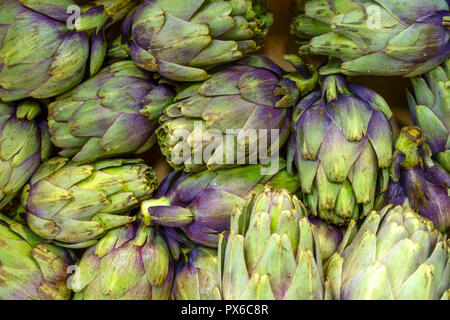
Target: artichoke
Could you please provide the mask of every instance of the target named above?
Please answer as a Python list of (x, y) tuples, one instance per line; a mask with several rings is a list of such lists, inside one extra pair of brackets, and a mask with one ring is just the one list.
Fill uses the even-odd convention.
[(41, 163), (49, 157), (52, 149), (49, 137), (47, 125), (45, 121), (39, 118), (41, 111), (39, 104), (35, 101), (25, 100), (16, 105), (3, 103), (0, 100), (0, 209), (4, 208), (14, 197), (27, 182)]
[(342, 243), (339, 251), (332, 256), (327, 271), (327, 279), (331, 297), (335, 299), (342, 299), (359, 300), (363, 299), (378, 300), (416, 300), (435, 300), (441, 298), (449, 288), (450, 270), (450, 252), (449, 243), (445, 236), (438, 232), (430, 221), (418, 215), (411, 210), (397, 206), (389, 205), (379, 212), (374, 211), (369, 215), (352, 241)]
[[(222, 295), (217, 285), (218, 251), (202, 247), (196, 247), (187, 254), (185, 261), (181, 268), (176, 274), (173, 290), (173, 297), (177, 300), (218, 300), (222, 299)], [(337, 227), (329, 225), (313, 217), (309, 217), (310, 224), (315, 226), (315, 230), (318, 240), (322, 261), (324, 262), (337, 251), (340, 244), (343, 238), (343, 234), (341, 229)], [(283, 192), (278, 194), (284, 196), (287, 201), (287, 194)], [(277, 194), (271, 200), (277, 199)]]
[(59, 157), (48, 160), (38, 169), (31, 179), (30, 184), (26, 187), (22, 196), (23, 207), (27, 210), (26, 219), (29, 226), (35, 233), (46, 239), (52, 240), (58, 245), (75, 248), (83, 248), (93, 245), (108, 230), (134, 221), (135, 217), (125, 216), (129, 211), (139, 206), (140, 202), (150, 198), (156, 186), (156, 180), (153, 170), (140, 159), (130, 160), (118, 159), (106, 160), (84, 165), (78, 165), (66, 158)]
[(242, 210), (238, 208), (232, 217), (230, 232), (227, 241), (222, 233), (219, 245), (219, 268), (218, 282), (223, 299), (266, 300), (272, 299), (283, 300), (294, 300), (323, 299), (325, 294), (320, 248), (316, 231), (314, 226), (308, 222), (303, 204), (284, 190), (274, 190), (266, 189), (259, 194), (250, 198), (247, 204)]
[[(101, 67), (106, 53), (106, 42), (104, 36), (104, 29), (110, 24), (121, 19), (135, 4), (130, 0), (95, 0), (84, 6), (78, 7), (76, 1), (68, 0), (1, 0), (0, 8), (0, 99), (4, 101), (14, 101), (30, 97), (40, 99), (54, 97), (71, 89), (82, 81), (89, 57), (90, 61), (90, 74), (94, 75)], [(79, 8), (81, 16), (69, 15), (70, 9)]]
[(78, 265), (71, 283), (71, 287), (75, 293), (74, 300), (167, 300), (170, 296), (173, 281), (174, 263), (162, 234), (156, 229), (143, 224), (134, 223), (111, 230), (95, 245), (85, 251)]
[(224, 169), (212, 172), (208, 171), (197, 173), (189, 173), (174, 172), (161, 183), (156, 199), (144, 201), (141, 206), (141, 215), (150, 220), (152, 225), (161, 225), (166, 227), (181, 228), (189, 239), (198, 244), (209, 247), (217, 247), (218, 235), (229, 228), (230, 216), (235, 207), (244, 205), (246, 200), (252, 192), (261, 191), (266, 184), (278, 188), (285, 188), (292, 192), (296, 191), (299, 186), (298, 179), (290, 176), (285, 169), (286, 165), (284, 159), (279, 159), (271, 165), (278, 168), (272, 172), (263, 172), (269, 168), (263, 165), (251, 165), (229, 169)]
[(221, 294), (216, 284), (217, 278), (217, 271), (218, 263), (217, 250), (201, 247), (197, 247), (189, 252), (186, 263), (182, 267), (180, 271), (176, 273), (173, 289), (173, 298), (176, 300), (221, 300)]
[(299, 174), (302, 190), (305, 195), (305, 201), (314, 215), (330, 223), (344, 225), (367, 214), (373, 209), (376, 192), (386, 192), (389, 179), (389, 169), (393, 156), (393, 130), (391, 120), (392, 114), (385, 100), (373, 91), (359, 85), (347, 84), (343, 76), (335, 75), (324, 78), (322, 91), (315, 92), (305, 98), (296, 106), (293, 116), (293, 130), (288, 149), (288, 168), (292, 171), (292, 163), (295, 162)]
[(415, 95), (408, 91), (408, 99), (411, 115), (415, 124), (421, 128), (425, 137), (427, 143), (430, 147), (435, 158), (447, 171), (450, 171), (450, 59), (447, 59), (443, 65), (434, 69), (423, 77), (416, 78), (412, 79)]
[(443, 232), (450, 231), (450, 197), (448, 191), (450, 187), (450, 175), (443, 169), (434, 164), (431, 158), (431, 152), (422, 133), (418, 127), (411, 126), (403, 128), (397, 141), (394, 156), (394, 160), (391, 169), (391, 181), (388, 190), (381, 196), (381, 200), (378, 206), (381, 210), (386, 204), (402, 205), (413, 209), (414, 211), (432, 221), (435, 227)]
[(32, 232), (25, 226), (10, 219), (0, 213), (0, 300), (68, 300), (71, 296), (71, 290), (65, 285), (69, 275), (66, 271), (74, 262), (75, 255), (69, 250), (47, 243)]
[(335, 57), (342, 61), (341, 72), (348, 75), (369, 75), (414, 77), (426, 72), (441, 64), (450, 55), (448, 20), (450, 16), (448, 0), (405, 1), (391, 0), (354, 0), (350, 1), (330, 0), (296, 0), (297, 8), (301, 13), (293, 20), (291, 31), (297, 38), (299, 43), (305, 45), (299, 49), (302, 54), (309, 53), (325, 55)]
[(189, 86), (175, 97), (175, 102), (165, 110), (161, 125), (157, 132), (158, 141), (162, 151), (170, 165), (176, 169), (182, 169), (186, 171), (214, 170), (238, 164), (255, 163), (257, 159), (263, 161), (277, 153), (288, 137), (290, 122), (290, 107), (294, 105), (299, 97), (299, 85), (302, 93), (313, 89), (318, 78), (317, 73), (307, 79), (298, 78), (294, 81), (282, 76), (282, 70), (268, 58), (258, 55), (252, 55), (220, 70), (209, 79), (203, 82)]
[(267, 7), (267, 0), (179, 0), (175, 1), (165, 0), (145, 0), (127, 19), (124, 24), (122, 42), (129, 44), (131, 57), (140, 68), (161, 74), (165, 78), (177, 81), (198, 81), (205, 80), (209, 77), (208, 70), (218, 65), (237, 60), (243, 57), (248, 53), (258, 51), (264, 43), (264, 39), (272, 22), (272, 15)]
[(48, 106), (49, 112), (48, 124), (52, 142), (56, 146), (62, 149), (60, 155), (66, 157), (73, 157), (74, 162), (83, 163), (95, 161), (104, 158), (109, 158), (134, 153), (138, 154), (147, 151), (156, 141), (156, 136), (153, 135), (158, 125), (158, 120), (164, 108), (172, 102), (174, 94), (171, 88), (164, 85), (153, 85), (147, 73), (139, 70), (132, 61), (121, 61), (104, 68), (100, 73), (80, 85), (72, 91), (57, 98), (57, 100)]

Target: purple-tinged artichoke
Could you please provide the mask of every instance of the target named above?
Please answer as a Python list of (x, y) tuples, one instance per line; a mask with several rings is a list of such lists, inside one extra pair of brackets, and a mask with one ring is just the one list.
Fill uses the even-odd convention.
[(57, 157), (44, 162), (30, 180), (30, 184), (25, 188), (22, 197), (23, 206), (27, 212), (26, 217), (27, 223), (34, 232), (45, 239), (51, 240), (58, 245), (73, 248), (83, 248), (93, 245), (107, 231), (134, 221), (135, 217), (125, 215), (133, 209), (139, 206), (140, 202), (150, 198), (156, 187), (156, 180), (153, 170), (140, 159), (116, 159), (106, 160), (84, 165), (78, 165), (66, 158)]
[(48, 159), (51, 153), (51, 146), (46, 121), (40, 120), (41, 108), (37, 102), (30, 100), (21, 101), (16, 107), (14, 104), (7, 104), (0, 102), (0, 209), (4, 208), (14, 197), (27, 182), (42, 162)]
[(370, 75), (415, 77), (432, 69), (441, 64), (450, 54), (450, 37), (449, 24), (450, 16), (448, 0), (404, 1), (390, 0), (296, 0), (296, 8), (301, 12), (293, 21), (291, 31), (297, 38), (299, 43), (303, 45), (299, 52), (325, 55), (335, 57), (342, 61), (341, 72), (348, 75)]
[(252, 196), (244, 207), (237, 208), (231, 219), (231, 229), (227, 237), (223, 233), (219, 239), (218, 272), (218, 286), (224, 300), (234, 300), (238, 299), (249, 300), (322, 300), (325, 296), (324, 279), (319, 241), (316, 229), (308, 220), (306, 210), (303, 204), (285, 190), (273, 190), (267, 188), (262, 192)]
[(217, 250), (203, 247), (196, 247), (189, 252), (186, 257), (187, 260), (180, 270), (176, 273), (172, 295), (175, 300), (221, 300), (221, 294), (217, 286), (217, 273), (218, 263)]
[(293, 162), (297, 167), (305, 202), (309, 207), (313, 214), (330, 223), (344, 225), (367, 214), (373, 209), (377, 186), (380, 193), (387, 189), (389, 178), (389, 170), (393, 156), (393, 130), (391, 121), (392, 113), (385, 100), (373, 91), (358, 85), (348, 84), (342, 75), (325, 77), (322, 91), (315, 92), (303, 99), (294, 110), (293, 121), (293, 131), (288, 149), (288, 167), (291, 171)]
[(104, 35), (104, 29), (109, 25), (123, 18), (135, 4), (130, 0), (95, 0), (83, 6), (77, 6), (78, 1), (68, 0), (2, 0), (0, 6), (0, 99), (4, 101), (14, 101), (30, 97), (41, 99), (57, 96), (71, 89), (83, 80), (89, 59), (90, 75), (94, 75), (101, 68), (106, 52), (106, 41)]
[(48, 124), (52, 142), (61, 149), (60, 156), (71, 157), (78, 163), (86, 163), (105, 158), (144, 153), (156, 142), (155, 132), (158, 126), (158, 120), (166, 106), (172, 103), (175, 94), (172, 89), (165, 85), (154, 85), (150, 79), (150, 75), (138, 69), (132, 61), (121, 61), (113, 64), (101, 70), (98, 74), (62, 96), (48, 106), (49, 112)]
[(224, 169), (212, 172), (204, 171), (197, 173), (189, 173), (174, 172), (160, 185), (156, 199), (144, 201), (141, 206), (141, 215), (150, 220), (151, 224), (177, 228), (181, 228), (190, 240), (197, 244), (210, 247), (216, 247), (220, 233), (229, 229), (230, 217), (235, 207), (244, 205), (248, 197), (254, 192), (262, 191), (266, 184), (275, 188), (285, 188), (294, 193), (299, 187), (298, 179), (289, 175), (285, 169), (286, 165), (284, 159), (275, 159), (271, 165), (276, 167), (264, 172), (270, 165), (251, 165), (229, 169)]
[(171, 293), (174, 275), (174, 262), (163, 235), (157, 229), (143, 224), (133, 223), (109, 231), (98, 243), (85, 251), (78, 265), (70, 286), (75, 293), (74, 300), (168, 300)]
[(443, 65), (438, 67), (421, 77), (412, 79), (414, 94), (408, 91), (408, 100), (411, 114), (414, 124), (420, 127), (431, 150), (434, 158), (448, 171), (450, 171), (450, 59), (447, 59)]
[(237, 60), (252, 52), (259, 50), (264, 43), (264, 39), (272, 22), (272, 15), (267, 6), (267, 0), (178, 0), (174, 1), (162, 0), (146, 0), (125, 20), (123, 28), (123, 43), (128, 43), (132, 58), (139, 67), (152, 72), (157, 72), (167, 79), (178, 81), (200, 81), (209, 78), (208, 70), (218, 65)]
[(431, 158), (431, 152), (420, 129), (417, 127), (411, 126), (403, 128), (398, 139), (395, 147), (394, 160), (391, 169), (391, 181), (388, 189), (381, 197), (378, 206), (379, 210), (387, 204), (401, 205), (412, 208), (417, 213), (432, 221), (437, 229), (443, 232), (450, 231), (450, 198), (449, 194), (450, 182), (450, 174), (444, 169), (435, 164)]
[(450, 262), (450, 250), (448, 238), (436, 230), (431, 222), (411, 210), (397, 206), (389, 205), (379, 212), (372, 211), (354, 237), (343, 237), (351, 241), (343, 241), (338, 251), (330, 259), (327, 270), (327, 295), (336, 300), (434, 300), (449, 298)]
[(260, 55), (251, 55), (214, 73), (211, 78), (203, 82), (189, 86), (175, 97), (175, 102), (165, 110), (161, 125), (157, 131), (158, 141), (162, 151), (170, 165), (176, 169), (182, 169), (186, 171), (214, 170), (232, 166), (263, 161), (277, 153), (289, 136), (291, 108), (304, 93), (312, 91), (319, 77), (312, 66), (307, 66), (298, 61), (293, 61), (296, 67), (308, 69), (304, 78), (300, 72), (284, 78), (281, 69), (268, 58)]
[(48, 243), (43, 239), (34, 234), (29, 228), (6, 217), (0, 214), (0, 300), (69, 300), (71, 297), (71, 290), (67, 287), (66, 282), (69, 276), (68, 269), (75, 261), (75, 255), (69, 250)]

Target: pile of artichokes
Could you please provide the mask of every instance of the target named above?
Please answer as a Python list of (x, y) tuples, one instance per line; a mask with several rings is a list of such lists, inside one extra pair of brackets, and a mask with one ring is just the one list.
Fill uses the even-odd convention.
[[(405, 1), (385, 0), (292, 0), (292, 32), (299, 45), (298, 55), (285, 55), (293, 71), (286, 71), (260, 52), (274, 19), (267, 0), (54, 0), (0, 0), (0, 300), (433, 300), (450, 300), (450, 13), (448, 0)], [(413, 122), (403, 128), (396, 128), (395, 116), (384, 97), (346, 76), (383, 76), (401, 76), (412, 79), (410, 89), (403, 94)], [(160, 157), (174, 170), (164, 178), (150, 167)], [(272, 6), (287, 5), (273, 0)]]

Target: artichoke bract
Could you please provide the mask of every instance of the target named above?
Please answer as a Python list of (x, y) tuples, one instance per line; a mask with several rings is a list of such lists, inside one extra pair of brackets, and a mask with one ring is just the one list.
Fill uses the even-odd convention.
[(231, 219), (231, 229), (227, 238), (222, 233), (219, 244), (218, 269), (218, 283), (223, 299), (228, 300), (242, 299), (247, 300), (296, 300), (323, 299), (325, 294), (320, 247), (315, 227), (308, 222), (306, 209), (301, 202), (284, 190), (272, 190), (268, 188), (262, 192), (251, 197), (245, 207), (237, 209)]
[(448, 294), (450, 274), (450, 250), (447, 238), (435, 229), (432, 222), (420, 216), (411, 210), (397, 206), (389, 205), (379, 212), (374, 211), (369, 215), (352, 241), (342, 243), (339, 251), (333, 255), (327, 269), (327, 279), (329, 285), (331, 297), (340, 300), (360, 300), (364, 299), (377, 300), (436, 300)]
[(393, 142), (392, 112), (384, 99), (373, 91), (361, 86), (347, 83), (342, 75), (332, 75), (324, 79), (321, 91), (315, 92), (303, 99), (294, 109), (293, 120), (293, 129), (288, 148), (288, 166), (291, 171), (293, 162), (297, 167), (305, 202), (309, 207), (313, 214), (330, 223), (344, 225), (367, 214), (373, 209), (376, 191), (381, 193), (387, 190), (389, 179), (389, 170), (393, 157)]
[(72, 289), (75, 293), (74, 300), (169, 300), (174, 276), (174, 263), (163, 236), (157, 229), (138, 223), (133, 223), (109, 231), (98, 243), (85, 251), (77, 267), (71, 283)]
[(77, 1), (67, 0), (50, 1), (46, 0), (9, 0), (0, 2), (0, 99), (4, 101), (14, 101), (30, 97), (38, 99), (53, 97), (68, 91), (82, 81), (89, 61), (90, 75), (94, 75), (100, 68), (105, 57), (107, 48), (103, 30), (112, 23), (121, 19), (135, 4), (130, 0), (100, 0), (92, 1), (86, 6), (77, 6)]
[(35, 233), (46, 239), (53, 240), (57, 245), (76, 248), (83, 248), (93, 245), (108, 230), (134, 221), (135, 217), (124, 215), (139, 206), (140, 202), (150, 198), (156, 186), (156, 179), (153, 170), (140, 159), (117, 159), (105, 160), (90, 164), (78, 165), (66, 158), (53, 158), (42, 164), (30, 180), (30, 184), (25, 188), (22, 197), (23, 207), (27, 210), (26, 219), (29, 226)]
[(402, 129), (396, 144), (393, 163), (391, 169), (391, 180), (388, 190), (382, 195), (378, 206), (380, 209), (388, 204), (401, 205), (412, 208), (414, 211), (432, 221), (437, 229), (443, 232), (450, 231), (450, 197), (448, 191), (450, 187), (450, 175), (445, 170), (436, 165), (431, 158), (431, 152), (422, 133), (418, 127), (410, 126)]
[(277, 153), (289, 135), (291, 108), (303, 93), (314, 89), (318, 75), (307, 75), (308, 79), (304, 79), (299, 76), (293, 80), (284, 77), (281, 69), (268, 58), (260, 55), (251, 55), (214, 73), (211, 78), (203, 82), (189, 86), (175, 97), (175, 102), (166, 109), (161, 120), (161, 125), (157, 132), (158, 141), (162, 151), (170, 165), (176, 169), (182, 169), (186, 171), (214, 170), (235, 165), (261, 162)]
[(44, 119), (40, 119), (41, 111), (39, 104), (35, 101), (29, 100), (25, 100), (16, 105), (3, 103), (0, 100), (0, 209), (4, 208), (14, 197), (27, 182), (42, 162), (46, 160), (50, 155), (52, 149), (49, 137), (48, 128)]
[(54, 145), (62, 149), (60, 155), (66, 157), (73, 157), (74, 162), (83, 163), (95, 161), (100, 159), (121, 156), (134, 153), (139, 154), (148, 150), (156, 141), (155, 131), (158, 126), (158, 120), (162, 113), (163, 109), (173, 101), (174, 93), (172, 89), (164, 84), (156, 85), (150, 81), (150, 75), (138, 69), (132, 61), (122, 61), (113, 64), (103, 69), (95, 76), (80, 85), (70, 92), (58, 97), (56, 101), (48, 105), (49, 113), (48, 122), (51, 139)]
[(448, 20), (450, 16), (448, 0), (405, 1), (391, 0), (358, 0), (346, 1), (332, 0), (328, 1), (318, 0), (296, 0), (297, 8), (301, 13), (293, 20), (291, 31), (302, 45), (299, 52), (325, 55), (335, 57), (342, 61), (341, 72), (348, 75), (369, 75), (414, 77), (426, 72), (441, 64), (450, 54)]
[(425, 137), (427, 143), (430, 147), (435, 158), (447, 171), (450, 171), (450, 74), (450, 59), (446, 59), (445, 63), (426, 74), (423, 77), (413, 78), (412, 81), (414, 91), (412, 93), (408, 91), (408, 99), (411, 115), (414, 123), (421, 128)]
[(285, 169), (286, 165), (284, 159), (278, 159), (272, 172), (263, 172), (268, 166), (261, 165), (251, 165), (229, 169), (224, 169), (212, 172), (208, 171), (197, 173), (189, 173), (174, 172), (162, 182), (159, 188), (156, 199), (144, 201), (141, 206), (141, 215), (156, 225), (160, 225), (171, 228), (180, 228), (193, 243), (209, 247), (216, 247), (220, 233), (229, 229), (230, 217), (235, 207), (244, 205), (248, 197), (254, 192), (261, 191), (266, 184), (278, 188), (285, 188), (292, 192), (296, 191), (299, 187), (298, 179), (289, 175)]
[(197, 247), (188, 253), (187, 261), (183, 266), (180, 271), (176, 273), (173, 289), (173, 298), (176, 300), (221, 300), (221, 294), (217, 286), (217, 271), (218, 263), (217, 250), (203, 247)]
[(178, 81), (200, 81), (209, 78), (208, 70), (215, 66), (240, 59), (248, 53), (258, 51), (264, 43), (264, 39), (272, 22), (272, 15), (267, 6), (267, 0), (179, 0), (175, 1), (165, 0), (145, 0), (128, 18), (124, 23), (122, 41), (129, 44), (131, 57), (139, 67), (152, 72), (157, 72), (167, 79)]
[(67, 287), (66, 282), (69, 276), (68, 269), (75, 261), (75, 255), (69, 250), (48, 243), (44, 240), (36, 235), (27, 227), (10, 219), (0, 213), (0, 300), (69, 300), (71, 297), (71, 290)]
[(319, 243), (322, 261), (326, 263), (329, 258), (338, 250), (339, 246), (343, 239), (344, 233), (343, 229), (339, 227), (329, 224), (313, 216), (309, 216), (308, 219), (311, 224), (315, 226), (316, 231)]

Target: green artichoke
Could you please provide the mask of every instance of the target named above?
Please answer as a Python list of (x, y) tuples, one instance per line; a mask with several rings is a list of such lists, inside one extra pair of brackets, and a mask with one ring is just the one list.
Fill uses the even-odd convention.
[(25, 189), (23, 195), (23, 207), (27, 210), (26, 219), (29, 226), (35, 233), (46, 239), (52, 240), (58, 245), (75, 248), (84, 248), (92, 245), (108, 230), (134, 221), (135, 217), (123, 215), (139, 206), (140, 202), (150, 198), (156, 186), (156, 180), (153, 170), (140, 159), (132, 160), (116, 159), (100, 161), (92, 164), (78, 165), (66, 158), (59, 157), (48, 160), (38, 169), (31, 179), (30, 183)]
[(389, 205), (378, 213), (374, 211), (369, 215), (352, 241), (341, 243), (340, 250), (331, 257), (327, 271), (327, 280), (329, 284), (331, 298), (338, 299), (405, 300), (434, 300), (439, 299), (448, 292), (450, 275), (450, 252), (449, 243), (445, 236), (438, 232), (430, 221), (407, 209), (397, 206)]
[(65, 285), (69, 275), (67, 268), (75, 262), (75, 256), (71, 251), (47, 243), (22, 224), (16, 222), (0, 214), (0, 300), (68, 300), (71, 296), (71, 290)]
[(187, 261), (182, 268), (176, 275), (173, 288), (173, 298), (176, 300), (221, 300), (221, 294), (217, 286), (217, 271), (218, 263), (217, 250), (201, 247), (196, 247), (188, 253)]
[(154, 85), (150, 80), (150, 75), (138, 69), (132, 61), (121, 61), (104, 68), (100, 73), (80, 85), (70, 92), (58, 97), (56, 101), (48, 105), (49, 113), (48, 124), (52, 142), (56, 146), (62, 149), (60, 155), (66, 157), (73, 157), (74, 162), (83, 163), (95, 161), (104, 158), (110, 158), (135, 153), (139, 154), (148, 150), (156, 141), (155, 131), (158, 126), (158, 120), (162, 113), (163, 109), (173, 101), (174, 91), (166, 85)]
[(314, 215), (319, 217), (327, 222), (339, 225), (345, 225), (366, 215), (374, 208), (376, 194), (387, 190), (389, 179), (389, 170), (393, 157), (393, 127), (391, 122), (392, 112), (384, 99), (374, 92), (362, 86), (347, 83), (343, 75), (332, 75), (324, 79), (321, 91), (315, 92), (303, 99), (294, 109), (293, 120), (293, 130), (288, 149), (288, 169), (292, 170), (293, 162), (297, 167), (305, 201)]
[(4, 208), (14, 197), (27, 182), (42, 162), (46, 160), (50, 155), (52, 149), (49, 137), (47, 125), (45, 121), (40, 119), (41, 110), (38, 103), (30, 100), (20, 102), (17, 106), (11, 104), (7, 104), (0, 102), (0, 209)]
[(243, 57), (248, 53), (258, 51), (264, 43), (264, 39), (272, 22), (272, 15), (267, 6), (267, 0), (179, 0), (175, 1), (165, 0), (145, 0), (128, 18), (124, 23), (122, 41), (129, 44), (131, 57), (140, 68), (161, 74), (165, 78), (177, 81), (200, 81), (209, 78), (208, 70), (218, 65), (237, 60)]
[(422, 129), (427, 143), (430, 147), (434, 156), (437, 160), (446, 170), (450, 172), (450, 59), (447, 59), (442, 66), (437, 67), (422, 77), (412, 79), (414, 94), (408, 91), (408, 100), (411, 114), (414, 123)]
[[(201, 247), (196, 247), (190, 251), (185, 257), (185, 261), (179, 260), (183, 263), (181, 268), (176, 274), (173, 290), (173, 298), (177, 300), (218, 300), (222, 299), (222, 295), (217, 285), (217, 281), (218, 255), (217, 250)], [(322, 261), (326, 262), (330, 256), (336, 252), (343, 238), (343, 234), (341, 229), (337, 227), (329, 225), (313, 217), (307, 218), (315, 228), (314, 228), (318, 238)]]
[(304, 78), (298, 77), (293, 80), (283, 76), (282, 70), (268, 58), (260, 55), (251, 55), (234, 64), (215, 72), (211, 78), (203, 82), (189, 86), (175, 97), (175, 102), (165, 110), (161, 125), (157, 131), (158, 141), (162, 151), (170, 165), (176, 169), (182, 169), (186, 171), (214, 170), (235, 165), (261, 162), (275, 155), (283, 145), (289, 134), (291, 107), (296, 103), (300, 95), (313, 89), (318, 79), (317, 72)]
[(217, 247), (219, 234), (229, 229), (230, 223), (230, 216), (236, 206), (243, 206), (252, 193), (262, 191), (266, 185), (276, 188), (284, 188), (291, 192), (296, 192), (300, 186), (297, 177), (290, 176), (286, 170), (286, 162), (282, 158), (272, 162), (270, 170), (268, 165), (251, 165), (219, 170), (213, 172), (207, 171), (196, 173), (174, 172), (165, 179), (159, 187), (156, 198), (141, 202), (141, 215), (149, 220), (151, 224), (164, 226), (170, 228), (180, 228), (191, 241), (202, 246)]
[(79, 263), (71, 283), (71, 287), (75, 293), (74, 300), (167, 300), (170, 296), (173, 281), (174, 263), (163, 236), (157, 229), (141, 224), (134, 223), (111, 230), (95, 245), (86, 250)]
[(293, 21), (291, 31), (297, 38), (299, 43), (305, 45), (299, 49), (301, 54), (308, 53), (325, 55), (335, 57), (342, 61), (341, 72), (348, 75), (369, 75), (414, 77), (426, 72), (441, 64), (450, 55), (450, 33), (448, 29), (448, 21), (450, 16), (448, 0), (403, 1), (395, 0), (296, 0), (296, 9), (301, 12)]
[[(109, 25), (125, 16), (135, 4), (133, 0), (96, 0), (80, 7), (76, 5), (82, 1), (62, 0), (2, 0), (0, 4), (0, 99), (4, 101), (14, 101), (30, 97), (41, 99), (56, 96), (71, 89), (82, 81), (89, 60), (90, 75), (94, 75), (101, 68), (106, 52), (106, 43), (103, 30)], [(71, 16), (70, 11), (77, 8), (80, 10), (80, 16), (76, 17), (76, 9)]]
[(284, 190), (274, 191), (267, 189), (263, 192), (250, 198), (248, 205), (241, 210), (238, 208), (232, 218), (230, 231), (227, 241), (222, 233), (219, 244), (219, 271), (218, 278), (219, 288), (222, 293), (222, 298), (226, 300), (233, 299), (257, 300), (264, 299), (287, 299), (291, 300), (324, 299), (324, 286), (320, 248), (316, 231), (314, 226), (308, 222), (303, 204)]

